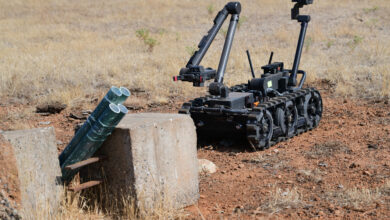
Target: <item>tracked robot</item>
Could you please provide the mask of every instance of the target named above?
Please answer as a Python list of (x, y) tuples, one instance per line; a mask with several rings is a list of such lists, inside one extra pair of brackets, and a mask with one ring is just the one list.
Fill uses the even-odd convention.
[[(247, 53), (251, 73), (253, 78), (246, 83), (230, 87), (223, 84), (224, 76), (242, 5), (238, 2), (230, 2), (220, 11), (214, 20), (214, 25), (202, 39), (198, 45), (198, 49), (192, 56), (185, 67), (181, 69), (179, 75), (173, 77), (174, 81), (185, 81), (192, 82), (195, 87), (202, 87), (207, 80), (215, 80), (207, 86), (209, 94), (184, 103), (178, 113), (189, 114), (194, 121), (199, 137), (207, 136), (222, 137), (241, 136), (246, 138), (252, 147), (258, 150), (264, 150), (275, 144), (317, 127), (322, 117), (322, 100), (319, 91), (314, 88), (303, 88), (306, 77), (306, 72), (299, 69), (299, 65), (306, 32), (310, 19), (310, 15), (299, 15), (299, 9), (306, 5), (312, 4), (314, 0), (292, 0), (295, 4), (291, 11), (291, 18), (298, 21), (301, 27), (292, 69), (286, 69), (283, 62), (272, 62), (273, 52), (271, 55), (268, 64), (261, 67), (263, 71), (260, 77), (255, 76), (249, 51)], [(231, 17), (221, 57), (217, 70), (203, 67), (200, 63), (224, 22), (230, 14)], [(297, 75), (301, 75), (299, 82), (297, 80)]]

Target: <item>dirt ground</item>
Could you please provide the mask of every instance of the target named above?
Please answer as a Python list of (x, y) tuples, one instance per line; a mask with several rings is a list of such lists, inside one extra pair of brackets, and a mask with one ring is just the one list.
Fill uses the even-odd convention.
[[(353, 100), (334, 97), (330, 87), (325, 84), (317, 83), (323, 96), (324, 106), (323, 118), (318, 128), (284, 142), (278, 144), (265, 151), (254, 152), (244, 143), (222, 141), (218, 143), (199, 147), (198, 157), (210, 160), (218, 166), (217, 173), (200, 176), (200, 198), (198, 204), (187, 208), (190, 217), (210, 219), (223, 218), (293, 218), (343, 218), (352, 219), (363, 218), (384, 219), (390, 217), (390, 106), (388, 102), (382, 101)], [(59, 154), (73, 136), (73, 130), (76, 125), (83, 121), (82, 110), (67, 109), (60, 113), (46, 116), (37, 114), (23, 119), (23, 123), (33, 127), (55, 126)], [(131, 113), (142, 111), (175, 112), (182, 102), (177, 101), (164, 106), (150, 106), (146, 109), (130, 110)], [(19, 112), (27, 106), (0, 106), (0, 113), (5, 114), (10, 111)], [(0, 124), (0, 130), (9, 130), (14, 123), (13, 118)], [(74, 119), (78, 113), (80, 119)], [(142, 100), (142, 94), (137, 97)]]
[(333, 98), (328, 92), (324, 92), (324, 115), (319, 127), (314, 130), (277, 145), (265, 151), (253, 152), (248, 148), (243, 148), (239, 145), (233, 146), (211, 146), (198, 150), (198, 157), (208, 159), (214, 162), (220, 169), (217, 173), (201, 177), (200, 191), (201, 197), (198, 205), (201, 213), (208, 219), (214, 219), (218, 217), (241, 217), (302, 218), (341, 218), (354, 219), (363, 218), (384, 219), (390, 217), (390, 186), (389, 182), (390, 168), (390, 105), (382, 102), (370, 102), (359, 100), (349, 100)]
[(19, 217), (17, 209), (19, 208), (18, 204), (20, 204), (20, 199), (19, 182), (17, 169), (16, 162), (13, 152), (12, 148), (0, 135), (0, 147), (1, 145), (0, 154), (0, 219), (8, 219), (12, 217), (15, 219), (19, 219)]

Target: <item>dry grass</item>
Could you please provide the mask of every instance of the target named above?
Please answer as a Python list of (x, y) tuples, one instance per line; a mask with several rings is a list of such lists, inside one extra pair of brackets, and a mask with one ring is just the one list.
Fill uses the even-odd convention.
[(4, 111), (0, 112), (0, 120), (3, 126), (6, 122), (8, 124), (4, 127), (8, 130), (13, 130), (28, 129), (33, 127), (34, 126), (30, 124), (29, 120), (33, 114), (35, 109), (35, 108), (30, 107), (28, 108), (5, 108)]
[(348, 188), (341, 191), (334, 191), (326, 193), (327, 200), (345, 208), (350, 209), (357, 211), (366, 211), (370, 209), (374, 208), (379, 204), (383, 203), (387, 204), (389, 200), (390, 192), (390, 181), (387, 180), (382, 186), (373, 189), (369, 188), (358, 188), (356, 187), (352, 188)]
[(263, 212), (270, 213), (276, 213), (281, 211), (285, 209), (290, 209), (297, 208), (301, 207), (304, 203), (301, 201), (302, 197), (300, 193), (298, 191), (295, 187), (291, 189), (286, 189), (276, 188), (272, 190), (266, 201), (261, 205), (261, 209)]
[[(164, 1), (143, 1), (129, 2), (117, 0), (106, 2), (57, 0), (53, 1), (35, 0), (24, 1), (18, 0), (10, 1), (0, 0), (0, 90), (2, 102), (8, 102), (11, 96), (24, 103), (28, 101), (34, 103), (60, 101), (70, 106), (82, 105), (83, 100), (102, 96), (111, 85), (122, 85), (134, 90), (141, 89), (150, 93), (150, 102), (165, 102), (171, 96), (181, 95), (189, 98), (205, 91), (193, 88), (187, 83), (174, 83), (170, 80), (189, 59), (189, 50), (196, 45), (210, 27), (215, 14), (226, 2), (221, 0), (200, 2), (172, 0)], [(336, 83), (336, 91), (338, 95), (381, 98), (390, 96), (390, 42), (389, 38), (390, 22), (390, 6), (386, 0), (343, 0), (336, 3), (331, 1), (319, 1), (303, 11), (309, 11), (313, 18), (308, 30), (308, 35), (301, 67), (309, 72), (308, 81), (312, 82), (320, 78), (326, 78)], [(275, 51), (275, 60), (285, 61), (289, 68), (293, 59), (299, 25), (289, 19), (291, 2), (284, 0), (272, 0), (255, 1), (243, 0), (242, 18), (246, 21), (240, 23), (227, 69), (226, 81), (229, 85), (245, 82), (250, 76), (245, 53), (246, 48), (251, 50), (255, 68), (260, 71), (259, 67), (265, 63), (271, 50)], [(223, 34), (219, 34), (204, 61), (204, 66), (217, 67), (223, 41)], [(148, 31), (148, 36), (143, 38), (136, 35), (139, 30)]]
[(305, 152), (305, 156), (310, 159), (327, 158), (332, 157), (336, 154), (341, 153), (345, 153), (349, 154), (351, 153), (351, 149), (347, 146), (344, 144), (337, 141), (328, 141), (323, 143), (315, 144), (310, 151)]
[(298, 170), (297, 173), (297, 179), (296, 177), (297, 182), (302, 183), (310, 182), (318, 184), (322, 182), (322, 177), (323, 173), (321, 170), (317, 169), (313, 170)]
[(256, 156), (248, 160), (243, 160), (243, 162), (257, 164), (261, 166), (265, 169), (276, 170), (281, 170), (289, 168), (288, 164), (290, 160), (284, 153), (268, 154), (263, 154), (262, 152), (258, 152)]
[(108, 194), (108, 190), (103, 187), (99, 187), (97, 190), (93, 190), (94, 192), (98, 191), (101, 194), (94, 194), (93, 197), (86, 197), (81, 193), (75, 193), (67, 191), (61, 206), (57, 211), (53, 209), (50, 204), (40, 205), (34, 211), (22, 212), (23, 219), (39, 219), (56, 220), (107, 219), (128, 219), (135, 220), (140, 219), (144, 220), (169, 219), (181, 219), (185, 217), (185, 214), (183, 210), (174, 209), (170, 202), (162, 199), (162, 196), (156, 198), (156, 205), (153, 210), (144, 206), (141, 198), (137, 201), (132, 197), (127, 194), (123, 194), (122, 199), (112, 199), (113, 197)]

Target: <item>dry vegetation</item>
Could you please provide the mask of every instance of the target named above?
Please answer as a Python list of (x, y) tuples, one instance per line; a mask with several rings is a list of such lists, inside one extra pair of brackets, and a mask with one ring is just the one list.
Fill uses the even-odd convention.
[(307, 158), (312, 159), (324, 158), (328, 157), (333, 157), (335, 154), (340, 153), (350, 153), (351, 149), (347, 146), (337, 141), (327, 141), (327, 142), (314, 145), (311, 150), (305, 153), (307, 157)]
[[(118, 200), (118, 198), (112, 199), (113, 197), (106, 188), (100, 186), (100, 187), (91, 189), (91, 192), (75, 193), (64, 190), (66, 195), (63, 200), (60, 209), (56, 211), (52, 209), (50, 204), (45, 204), (41, 205), (34, 211), (27, 212), (22, 212), (23, 219), (32, 219), (64, 220), (101, 219), (132, 219), (130, 220), (143, 219), (149, 220), (156, 219), (183, 219), (186, 215), (183, 210), (174, 209), (171, 202), (164, 200), (161, 196), (156, 198), (156, 207), (152, 210), (142, 205), (135, 206), (136, 202), (133, 197), (128, 196), (128, 194), (123, 194), (122, 198)], [(142, 198), (136, 204), (143, 204)]]
[[(95, 97), (99, 97), (112, 85), (124, 85), (134, 91), (139, 90), (147, 92), (149, 102), (165, 103), (173, 96), (182, 95), (186, 97), (194, 96), (196, 92), (203, 92), (185, 83), (173, 83), (171, 79), (187, 61), (190, 55), (195, 49), (198, 42), (211, 26), (215, 14), (227, 1), (201, 1), (195, 2), (187, 0), (152, 1), (69, 1), (59, 0), (51, 1), (35, 0), (23, 1), (19, 0), (9, 1), (0, 0), (0, 88), (2, 103), (43, 103), (59, 101), (71, 106), (85, 105), (85, 101)], [(388, 98), (390, 94), (390, 63), (390, 42), (388, 37), (390, 28), (390, 6), (386, 0), (345, 0), (336, 2), (330, 1), (318, 1), (307, 10), (313, 18), (309, 28), (301, 67), (309, 72), (309, 83), (319, 79), (327, 79), (336, 85), (335, 89), (338, 95), (381, 98)], [(275, 51), (275, 60), (286, 61), (287, 67), (291, 66), (295, 48), (299, 25), (288, 19), (291, 5), (289, 0), (260, 0), (258, 1), (242, 1), (243, 9), (239, 30), (237, 33), (227, 71), (226, 82), (232, 84), (245, 82), (250, 76), (245, 53), (245, 49), (250, 49), (257, 71), (266, 62), (270, 51)], [(204, 65), (216, 68), (223, 42), (223, 32), (217, 38), (204, 61)], [(222, 31), (227, 30), (227, 26), (223, 26)]]
[(274, 188), (276, 189), (272, 190), (268, 198), (261, 207), (261, 208), (264, 212), (271, 213), (276, 213), (284, 209), (298, 208), (299, 207), (305, 204), (301, 201), (301, 197), (302, 197), (298, 191), (297, 188), (287, 189), (284, 190), (280, 188)]
[[(212, 1), (168, 0), (133, 1), (113, 0), (108, 1), (42, 0), (0, 0), (0, 104), (27, 104), (31, 106), (42, 103), (59, 102), (72, 106), (89, 105), (93, 99), (102, 97), (111, 85), (126, 86), (135, 94), (130, 101), (140, 106), (155, 103), (165, 104), (174, 96), (190, 98), (204, 92), (188, 83), (175, 83), (171, 80), (186, 63), (201, 38), (212, 25), (212, 20), (226, 2), (221, 0)], [(309, 84), (324, 79), (334, 85), (335, 94), (342, 96), (381, 99), (390, 99), (390, 4), (388, 0), (348, 0), (332, 1), (316, 0), (315, 4), (305, 9), (312, 17), (305, 45), (301, 68), (307, 70)], [(292, 64), (299, 28), (298, 24), (290, 19), (290, 9), (292, 5), (290, 0), (242, 0), (243, 10), (227, 69), (225, 81), (230, 85), (246, 82), (250, 76), (245, 50), (249, 48), (258, 76), (261, 65), (265, 64), (271, 51), (275, 52), (274, 61), (284, 61), (288, 69)], [(133, 218), (140, 215), (133, 208), (131, 199), (127, 200), (127, 207), (111, 214), (88, 205), (78, 194), (72, 198), (68, 197), (57, 219), (94, 219), (123, 216)], [(326, 199), (342, 206), (358, 208), (383, 203), (381, 195), (390, 195), (390, 185), (387, 181), (383, 187), (373, 189), (365, 188), (351, 188), (328, 193)], [(275, 188), (259, 211), (275, 213), (282, 209), (304, 206), (302, 195), (297, 188), (285, 189)], [(34, 107), (19, 110), (11, 107), (5, 112), (0, 112), (0, 121), (12, 121), (14, 129), (30, 127), (26, 122)], [(311, 159), (320, 159), (340, 153), (347, 153), (350, 148), (339, 143), (327, 143), (315, 146), (306, 156)], [(227, 27), (225, 23), (202, 64), (216, 68)], [(273, 155), (260, 155), (247, 162), (269, 169), (287, 169), (288, 160), (284, 161)], [(321, 182), (322, 171), (317, 170), (298, 170), (297, 182)], [(171, 217), (181, 213), (155, 213), (148, 218)], [(47, 209), (41, 209), (42, 213), (30, 213), (33, 218), (48, 218)], [(136, 95), (145, 93), (147, 99)]]
[(368, 188), (352, 188), (346, 189), (342, 191), (335, 191), (326, 193), (327, 200), (344, 207), (347, 207), (357, 211), (365, 211), (371, 209), (376, 206), (384, 205), (388, 205), (388, 201), (385, 201), (383, 198), (390, 195), (390, 181), (388, 181), (380, 187), (372, 189)]

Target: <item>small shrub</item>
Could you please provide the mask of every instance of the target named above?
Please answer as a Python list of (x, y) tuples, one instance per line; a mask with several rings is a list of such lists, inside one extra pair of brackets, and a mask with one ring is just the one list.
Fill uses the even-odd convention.
[(360, 44), (364, 39), (363, 37), (356, 35), (353, 37), (352, 43), (351, 41), (350, 44), (349, 44), (352, 49), (356, 48), (356, 46)]
[(220, 30), (224, 37), (226, 38), (228, 29), (222, 29)]
[(317, 184), (322, 182), (322, 174), (320, 170), (316, 169), (314, 170), (298, 170), (297, 175), (297, 180), (299, 183), (303, 183), (312, 182)]
[(371, 206), (375, 203), (380, 201), (381, 194), (380, 189), (355, 188), (352, 188), (341, 191), (328, 192), (326, 196), (328, 200), (341, 206), (344, 207), (351, 209), (361, 210), (363, 211), (367, 208)]
[(304, 43), (305, 48), (306, 52), (309, 51), (310, 48), (314, 42), (314, 39), (310, 36), (308, 36)]
[(180, 41), (181, 39), (181, 35), (178, 33), (176, 33), (176, 38), (175, 39), (176, 41)]
[(209, 4), (207, 7), (208, 14), (211, 15), (214, 13), (215, 9), (213, 4)]
[(262, 154), (258, 154), (254, 157), (249, 159), (246, 159), (242, 160), (242, 162), (254, 164), (261, 166), (265, 169), (280, 170), (286, 169), (290, 166), (288, 164), (290, 160), (291, 159), (288, 159), (284, 153), (280, 153), (276, 154), (266, 155)]
[(300, 207), (304, 204), (301, 200), (301, 195), (295, 187), (291, 189), (286, 189), (284, 190), (280, 188), (276, 188), (272, 191), (267, 199), (260, 208), (265, 212), (270, 213), (276, 213), (285, 209), (298, 208)]
[(327, 43), (327, 47), (328, 49), (333, 46), (335, 42), (333, 41), (335, 40), (329, 40)]
[(186, 50), (189, 55), (191, 56), (195, 53), (197, 49), (196, 45), (192, 45), (194, 46), (186, 46)]
[(158, 44), (158, 41), (150, 36), (150, 34), (149, 30), (144, 29), (140, 29), (136, 31), (136, 36), (144, 42), (144, 44), (148, 47), (148, 51), (151, 52), (152, 52), (154, 47)]
[(315, 144), (310, 151), (309, 151), (305, 153), (307, 158), (311, 159), (315, 159), (327, 157), (331, 157), (338, 153), (351, 153), (351, 151), (349, 147), (337, 141), (328, 141), (324, 143)]
[(363, 41), (363, 37), (355, 35), (353, 40), (354, 44), (358, 44), (362, 42)]
[(143, 42), (149, 47), (149, 51), (152, 51), (155, 46), (157, 45), (158, 41), (156, 39), (152, 38), (148, 38)]
[(143, 40), (147, 39), (147, 38), (149, 35), (149, 30), (144, 29), (140, 29), (136, 31), (136, 36), (141, 39)]
[(167, 33), (167, 30), (163, 28), (159, 30), (158, 33), (161, 37), (162, 36)]
[(363, 9), (365, 13), (369, 13), (377, 11), (379, 8), (378, 6), (374, 6), (371, 8), (365, 8)]
[(237, 25), (237, 29), (240, 29), (241, 25), (246, 22), (247, 22), (248, 18), (245, 16), (244, 16), (240, 17), (240, 18)]

